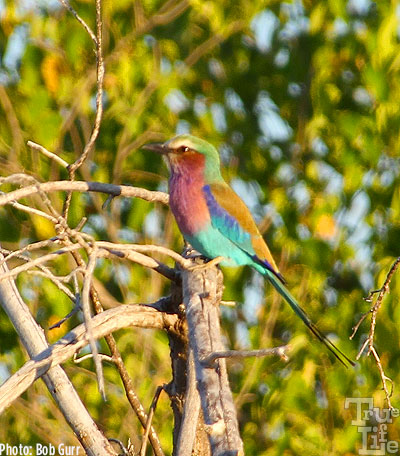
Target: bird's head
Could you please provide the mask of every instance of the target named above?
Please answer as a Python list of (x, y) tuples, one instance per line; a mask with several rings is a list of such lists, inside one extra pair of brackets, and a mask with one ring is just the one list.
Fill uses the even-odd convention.
[(208, 181), (220, 178), (220, 161), (217, 149), (211, 144), (204, 140), (189, 134), (181, 134), (164, 143), (153, 143), (142, 146), (143, 149), (156, 152), (165, 156), (170, 166), (172, 173), (182, 173), (194, 171), (196, 167), (204, 170), (205, 177)]

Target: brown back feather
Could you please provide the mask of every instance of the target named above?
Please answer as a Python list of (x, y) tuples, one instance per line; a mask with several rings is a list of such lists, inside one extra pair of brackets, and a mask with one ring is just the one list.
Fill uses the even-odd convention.
[(257, 256), (262, 260), (267, 260), (270, 265), (279, 273), (279, 270), (266, 243), (263, 238), (248, 208), (239, 196), (225, 183), (214, 183), (209, 185), (212, 193), (219, 205), (223, 208), (238, 221), (243, 230), (251, 234), (252, 238), (252, 245)]

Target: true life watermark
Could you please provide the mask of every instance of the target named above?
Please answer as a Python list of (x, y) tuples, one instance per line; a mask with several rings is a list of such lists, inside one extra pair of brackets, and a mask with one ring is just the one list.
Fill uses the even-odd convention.
[(346, 398), (344, 408), (349, 409), (351, 405), (355, 405), (356, 415), (356, 419), (351, 422), (352, 425), (357, 426), (357, 430), (361, 435), (362, 446), (358, 451), (359, 455), (366, 455), (383, 456), (387, 454), (398, 454), (400, 447), (399, 441), (389, 440), (388, 431), (388, 424), (392, 423), (394, 418), (399, 417), (400, 413), (399, 409), (394, 408), (390, 409), (374, 407), (373, 398), (359, 398)]

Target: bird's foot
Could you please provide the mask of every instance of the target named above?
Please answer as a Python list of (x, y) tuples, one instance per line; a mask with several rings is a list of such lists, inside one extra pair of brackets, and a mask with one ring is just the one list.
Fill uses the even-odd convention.
[(208, 267), (215, 266), (222, 262), (225, 258), (221, 256), (219, 256), (203, 264), (197, 265), (192, 266), (187, 269), (192, 271), (198, 269), (203, 269)]

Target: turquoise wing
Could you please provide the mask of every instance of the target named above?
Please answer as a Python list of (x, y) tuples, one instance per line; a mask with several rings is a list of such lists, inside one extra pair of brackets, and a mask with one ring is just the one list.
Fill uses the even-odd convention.
[(252, 217), (248, 208), (236, 193), (225, 183), (214, 183), (203, 187), (203, 192), (210, 215), (212, 225), (234, 244), (248, 255), (256, 263), (269, 270), (283, 282), (284, 280), (278, 269), (274, 260)]

